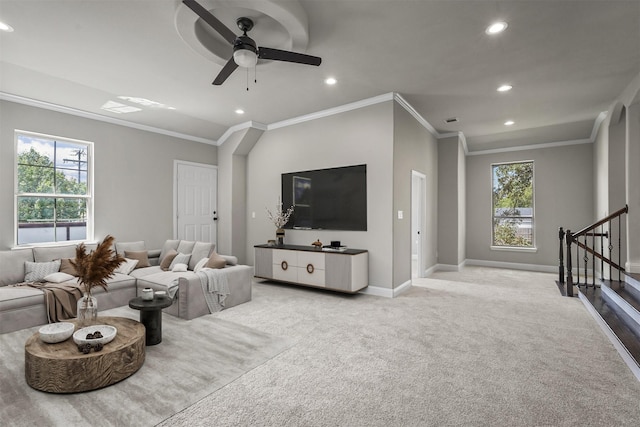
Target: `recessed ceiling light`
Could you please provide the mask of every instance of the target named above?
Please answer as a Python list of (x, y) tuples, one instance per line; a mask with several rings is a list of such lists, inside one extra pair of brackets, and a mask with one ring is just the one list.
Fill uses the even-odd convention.
[(502, 32), (506, 29), (508, 25), (505, 21), (499, 21), (494, 23), (487, 27), (485, 31), (486, 33), (491, 35), (493, 34), (497, 34)]
[(506, 92), (510, 91), (513, 87), (512, 85), (508, 84), (504, 84), (497, 88), (497, 91), (502, 92)]
[(505, 122), (504, 123), (505, 126), (510, 126), (514, 124), (515, 122), (512, 120), (509, 120)]
[(335, 85), (337, 82), (336, 78), (330, 77), (326, 79), (325, 82), (328, 85)]
[(3, 22), (0, 22), (0, 31), (9, 32), (13, 32), (14, 30), (11, 26)]
[(235, 113), (241, 115), (245, 113), (245, 111), (241, 109), (237, 109), (236, 108)]

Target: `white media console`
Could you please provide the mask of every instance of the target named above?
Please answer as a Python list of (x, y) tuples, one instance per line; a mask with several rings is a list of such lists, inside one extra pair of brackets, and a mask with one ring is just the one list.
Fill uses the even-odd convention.
[(279, 246), (261, 245), (255, 245), (255, 277), (295, 284), (315, 287), (349, 293), (355, 293), (368, 286), (368, 250), (349, 249), (338, 251), (325, 251), (309, 246), (283, 245)]

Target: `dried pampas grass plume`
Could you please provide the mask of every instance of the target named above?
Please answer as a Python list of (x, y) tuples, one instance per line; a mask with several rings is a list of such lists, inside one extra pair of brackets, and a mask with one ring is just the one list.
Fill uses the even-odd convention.
[(79, 277), (79, 282), (83, 286), (85, 291), (90, 295), (94, 287), (99, 286), (108, 291), (106, 280), (112, 277), (114, 272), (125, 259), (112, 250), (112, 245), (115, 238), (108, 234), (103, 241), (97, 246), (96, 250), (87, 253), (84, 243), (80, 244), (76, 249), (76, 260), (71, 262), (74, 266)]

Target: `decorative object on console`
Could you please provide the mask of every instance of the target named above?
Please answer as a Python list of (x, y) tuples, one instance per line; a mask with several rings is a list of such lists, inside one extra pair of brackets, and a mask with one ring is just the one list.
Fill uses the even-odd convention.
[(285, 232), (283, 228), (287, 223), (294, 210), (294, 206), (291, 206), (285, 213), (283, 210), (283, 205), (280, 198), (278, 198), (277, 208), (274, 215), (267, 207), (266, 209), (269, 219), (273, 222), (276, 227), (276, 240), (278, 245), (284, 245), (284, 240)]
[(323, 245), (321, 241), (318, 238), (316, 241), (312, 243), (312, 247), (313, 246), (318, 249), (321, 249)]
[(97, 246), (96, 250), (87, 253), (84, 243), (77, 246), (76, 253), (76, 259), (71, 261), (72, 264), (76, 269), (80, 283), (84, 293), (83, 297), (78, 300), (77, 305), (77, 317), (79, 326), (94, 323), (97, 317), (97, 300), (92, 295), (93, 288), (100, 286), (106, 291), (108, 290), (106, 280), (112, 277), (119, 266), (125, 259), (112, 250), (114, 238), (113, 236), (107, 235), (103, 241)]

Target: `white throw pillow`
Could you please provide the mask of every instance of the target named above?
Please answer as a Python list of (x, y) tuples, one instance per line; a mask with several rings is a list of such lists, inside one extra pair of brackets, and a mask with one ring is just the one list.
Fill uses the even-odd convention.
[(168, 268), (172, 271), (174, 271), (173, 269), (176, 264), (188, 264), (191, 254), (178, 253), (173, 260)]
[(125, 258), (125, 261), (121, 263), (115, 271), (117, 273), (128, 275), (129, 274), (133, 271), (139, 262), (139, 260), (135, 259), (133, 259)]
[(47, 275), (43, 279), (44, 281), (54, 283), (60, 283), (75, 279), (75, 276), (62, 272), (58, 272)]
[(188, 267), (187, 264), (182, 263), (178, 263), (174, 265), (172, 269), (173, 272), (186, 272)]
[(41, 281), (48, 275), (59, 271), (61, 262), (59, 259), (54, 261), (37, 263), (35, 262), (25, 261), (25, 282), (32, 282)]
[(193, 271), (196, 273), (200, 271), (206, 264), (208, 262), (209, 258), (203, 258), (196, 264)]

